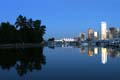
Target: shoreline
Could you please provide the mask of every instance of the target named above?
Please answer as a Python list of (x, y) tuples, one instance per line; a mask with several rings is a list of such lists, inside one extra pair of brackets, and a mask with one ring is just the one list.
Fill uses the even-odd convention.
[(44, 47), (44, 43), (10, 43), (8, 44), (0, 44), (0, 48), (25, 48), (38, 47)]

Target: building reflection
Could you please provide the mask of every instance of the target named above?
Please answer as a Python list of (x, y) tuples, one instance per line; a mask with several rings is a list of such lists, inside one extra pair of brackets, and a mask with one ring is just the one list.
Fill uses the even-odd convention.
[(88, 54), (89, 56), (93, 56), (94, 55), (94, 51), (93, 47), (88, 47)]
[(107, 48), (99, 47), (95, 47), (91, 46), (85, 47), (82, 46), (80, 49), (80, 53), (83, 54), (88, 53), (88, 55), (92, 57), (92, 56), (100, 54), (101, 56), (101, 62), (102, 64), (106, 64), (107, 62), (107, 57), (109, 56), (113, 58), (120, 56), (120, 49), (114, 48)]
[(94, 49), (94, 54), (98, 54), (98, 48), (96, 46)]
[(108, 55), (112, 57), (113, 58), (118, 57), (116, 56), (120, 56), (120, 49), (113, 49), (109, 48), (108, 51)]
[(90, 45), (86, 46), (83, 46), (79, 45), (81, 46), (75, 45), (71, 45), (67, 43), (68, 44), (62, 44), (58, 46), (58, 45), (53, 48), (59, 47), (66, 48), (79, 48), (80, 51), (78, 51), (82, 54), (87, 54), (91, 57), (95, 55), (96, 55), (96, 56), (100, 54), (101, 56), (101, 62), (102, 64), (106, 64), (107, 62), (107, 57), (109, 56), (113, 58), (120, 56), (120, 48), (108, 47), (107, 48), (94, 46)]
[(103, 64), (106, 64), (107, 62), (107, 49), (105, 48), (101, 48), (101, 59)]
[(81, 47), (80, 49), (80, 53), (84, 54), (86, 50), (85, 51), (85, 47)]

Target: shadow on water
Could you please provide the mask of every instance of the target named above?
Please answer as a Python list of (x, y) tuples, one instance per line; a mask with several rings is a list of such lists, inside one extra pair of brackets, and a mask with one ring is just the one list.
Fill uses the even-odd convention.
[(32, 72), (34, 70), (41, 70), (42, 66), (42, 65), (46, 64), (46, 60), (44, 55), (43, 52), (43, 47), (38, 47), (40, 48), (26, 48), (22, 49), (24, 48), (20, 48), (14, 49), (16, 48), (8, 49), (0, 49), (0, 66), (3, 70), (7, 70), (5, 69), (9, 70), (13, 67), (15, 67), (16, 70), (19, 75), (22, 76), (26, 74), (28, 72)]

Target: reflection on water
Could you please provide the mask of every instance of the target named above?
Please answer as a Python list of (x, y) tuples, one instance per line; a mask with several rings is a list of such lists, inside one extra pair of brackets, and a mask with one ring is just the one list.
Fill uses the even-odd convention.
[[(112, 76), (116, 77), (115, 73), (117, 72), (120, 73), (119, 67), (120, 67), (119, 63), (118, 62), (114, 62), (113, 58), (116, 60), (120, 59), (116, 57), (120, 56), (120, 49), (118, 48), (108, 48), (92, 46), (78, 46), (64, 45), (60, 45), (58, 46), (49, 46), (44, 48), (44, 51), (43, 51), (43, 47), (37, 48), (28, 48), (10, 49), (0, 49), (0, 74), (2, 74), (5, 72), (5, 76), (9, 77), (5, 71), (5, 70), (11, 71), (10, 74), (15, 74), (14, 76), (15, 78), (18, 74), (21, 79), (21, 77), (24, 78), (25, 77), (25, 80), (50, 80), (48, 79), (55, 80), (73, 80), (77, 78), (80, 80), (87, 80), (81, 78), (88, 78), (86, 77), (87, 75), (89, 79), (91, 75), (92, 76), (91, 80), (94, 80), (92, 79), (96, 78), (95, 80), (97, 80), (97, 78), (98, 77), (101, 78), (103, 79), (107, 74), (108, 80), (110, 80), (109, 75), (113, 75), (110, 72), (114, 72), (114, 75)], [(2, 79), (3, 80), (9, 80), (8, 78), (6, 79)], [(93, 75), (97, 76), (95, 78)], [(43, 52), (46, 53), (44, 55)], [(30, 79), (26, 79), (27, 77)], [(18, 78), (15, 80), (19, 80)], [(98, 76), (102, 76), (103, 77), (100, 77)], [(60, 79), (56, 78), (59, 77)], [(42, 65), (46, 64), (45, 65), (45, 66)], [(16, 72), (14, 72), (15, 69)], [(100, 72), (103, 71), (103, 73)], [(14, 78), (10, 79), (13, 80), (13, 79)], [(31, 72), (33, 73), (28, 73)], [(113, 59), (113, 63), (112, 61)], [(46, 62), (47, 60), (47, 64)], [(17, 72), (17, 74), (15, 73)], [(119, 77), (118, 75), (117, 77)], [(53, 54), (54, 53), (56, 54)], [(110, 64), (107, 64), (108, 63)], [(93, 65), (90, 65), (91, 64)], [(13, 69), (14, 67), (14, 70)], [(44, 70), (41, 70), (42, 69)], [(109, 71), (109, 74), (108, 72)], [(1, 80), (1, 77), (0, 78)]]
[(42, 65), (46, 63), (45, 56), (43, 54), (43, 49), (42, 47), (40, 48), (27, 48), (21, 49), (23, 48), (15, 49), (0, 49), (0, 66), (3, 70), (7, 70), (5, 69), (9, 70), (13, 67), (15, 67), (16, 70), (19, 75), (22, 76), (28, 72), (30, 71), (31, 72), (34, 70), (41, 70), (42, 66)]
[(94, 54), (94, 48), (92, 47), (88, 47), (88, 52), (89, 56), (93, 56)]
[(104, 64), (108, 63), (107, 62), (107, 60), (108, 54), (109, 56), (114, 58), (115, 57), (120, 56), (120, 49), (116, 48), (110, 48), (98, 47), (94, 47), (90, 46), (92, 47), (89, 46), (87, 47), (81, 47), (80, 49), (80, 53), (83, 53), (81, 54), (89, 52), (88, 53), (89, 56), (94, 56), (96, 53), (96, 56), (99, 52), (101, 55), (101, 62)]
[(94, 53), (97, 54), (98, 54), (98, 48), (96, 46), (94, 49)]
[[(101, 54), (101, 62), (102, 64), (106, 64), (107, 62), (107, 60), (108, 54), (109, 56), (114, 58), (115, 57), (120, 56), (120, 48), (116, 48), (110, 47), (106, 48), (104, 47), (90, 46), (78, 46), (66, 44), (62, 44), (58, 46), (56, 46), (56, 47), (67, 48), (79, 48), (80, 49), (80, 53), (83, 54), (88, 53), (89, 56), (93, 56), (99, 54)], [(50, 47), (48, 46), (50, 48), (55, 49), (55, 48), (55, 46)]]
[(101, 48), (101, 59), (103, 64), (107, 63), (107, 56), (108, 52), (107, 54), (107, 49), (105, 48)]

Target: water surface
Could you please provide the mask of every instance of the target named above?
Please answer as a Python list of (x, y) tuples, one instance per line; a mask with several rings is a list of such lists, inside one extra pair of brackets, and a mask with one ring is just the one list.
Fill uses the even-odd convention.
[(64, 47), (53, 47), (51, 48), (47, 47), (41, 48), (37, 48), (11, 49), (0, 49), (0, 79), (3, 80), (86, 80), (90, 79), (95, 80), (108, 80), (106, 79), (113, 80), (119, 80), (120, 78), (119, 73), (120, 75), (120, 49), (118, 48), (111, 48), (93, 47), (91, 46), (87, 47), (74, 47), (76, 46), (68, 47), (70, 46), (66, 47), (62, 46)]

